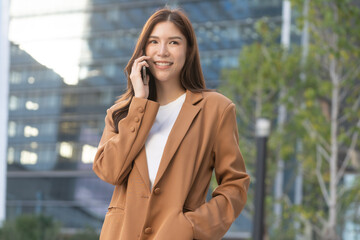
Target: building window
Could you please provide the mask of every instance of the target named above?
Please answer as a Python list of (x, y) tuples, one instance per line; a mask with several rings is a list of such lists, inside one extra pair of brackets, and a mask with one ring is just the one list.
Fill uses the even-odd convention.
[(11, 120), (8, 124), (8, 136), (10, 137), (14, 137), (16, 134), (16, 122), (12, 121)]
[(14, 158), (15, 152), (14, 148), (10, 147), (8, 149), (7, 157), (7, 161), (9, 165), (14, 163)]
[(21, 84), (22, 80), (22, 76), (21, 72), (13, 71), (10, 74), (10, 84)]
[(37, 137), (39, 134), (39, 130), (38, 128), (27, 125), (24, 128), (24, 136), (27, 137)]
[(23, 165), (32, 165), (36, 164), (38, 159), (38, 155), (37, 153), (23, 150), (24, 151), (21, 151), (20, 159), (20, 163)]

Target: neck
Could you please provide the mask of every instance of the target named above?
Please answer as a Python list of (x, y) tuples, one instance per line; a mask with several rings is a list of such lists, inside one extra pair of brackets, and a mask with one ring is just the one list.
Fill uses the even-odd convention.
[(187, 91), (181, 86), (180, 81), (179, 84), (175, 85), (172, 83), (168, 84), (163, 82), (157, 82), (156, 84), (157, 98), (157, 102), (161, 105), (165, 105), (175, 100), (179, 97)]

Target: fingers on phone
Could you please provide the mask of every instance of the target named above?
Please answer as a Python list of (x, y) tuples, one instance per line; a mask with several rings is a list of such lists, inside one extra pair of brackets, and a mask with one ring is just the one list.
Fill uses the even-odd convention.
[(132, 68), (133, 76), (134, 76), (140, 73), (142, 80), (142, 82), (146, 85), (147, 85), (149, 81), (149, 77), (146, 73), (146, 67), (150, 67), (146, 60), (147, 60), (151, 57), (147, 56), (142, 56), (136, 59), (135, 60)]
[(141, 65), (142, 68), (144, 66), (149, 67), (149, 64), (145, 61), (143, 61), (138, 64)]
[(142, 56), (140, 57), (136, 59), (135, 58), (135, 62), (137, 62), (145, 60), (151, 58), (148, 56)]

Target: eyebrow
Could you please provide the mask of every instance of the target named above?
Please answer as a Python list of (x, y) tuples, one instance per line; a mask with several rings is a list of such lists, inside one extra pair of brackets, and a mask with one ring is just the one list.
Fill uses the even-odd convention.
[[(171, 37), (167, 38), (171, 40), (173, 39), (176, 39), (183, 40), (182, 37), (178, 36), (173, 36)], [(158, 39), (160, 38), (157, 36), (149, 36), (149, 38), (153, 38)]]

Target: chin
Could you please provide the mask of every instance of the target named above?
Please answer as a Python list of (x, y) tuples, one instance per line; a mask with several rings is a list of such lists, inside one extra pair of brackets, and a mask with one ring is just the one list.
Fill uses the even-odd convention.
[(166, 76), (162, 75), (160, 76), (155, 76), (155, 79), (160, 82), (164, 82), (169, 81), (169, 80), (175, 78), (172, 76), (168, 75)]

